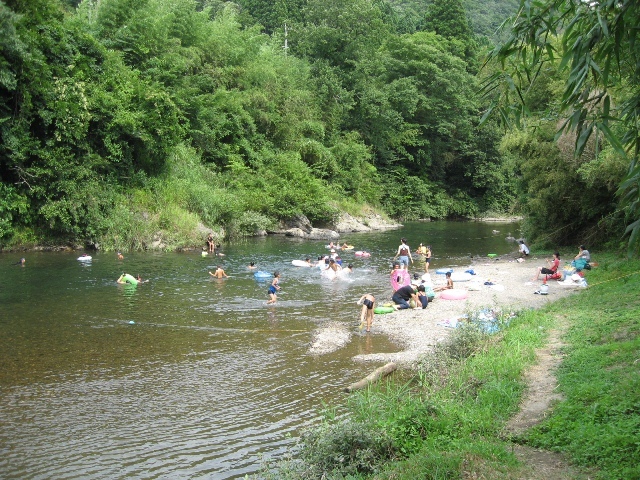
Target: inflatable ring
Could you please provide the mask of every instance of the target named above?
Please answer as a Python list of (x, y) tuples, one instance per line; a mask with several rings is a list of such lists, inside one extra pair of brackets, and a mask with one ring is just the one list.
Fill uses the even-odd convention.
[(123, 280), (128, 284), (134, 285), (134, 286), (138, 285), (139, 281), (136, 278), (129, 274), (125, 274), (123, 277)]
[(487, 256), (492, 258), (497, 256), (497, 254), (495, 253), (488, 253)]
[(291, 262), (293, 266), (302, 267), (308, 267), (312, 266), (307, 262), (302, 260), (292, 260), (292, 262)]
[(254, 273), (254, 277), (257, 279), (265, 279), (272, 278), (273, 276), (271, 273), (262, 271), (259, 271)]
[(463, 282), (471, 280), (473, 278), (471, 274), (470, 273), (462, 272), (456, 272), (451, 274), (451, 280), (454, 282)]
[(395, 311), (395, 307), (379, 306), (374, 308), (374, 313), (379, 314), (384, 314), (391, 313)]
[(353, 254), (355, 254), (355, 256), (368, 257), (370, 257), (371, 254), (369, 252), (363, 251), (357, 251)]
[(76, 259), (79, 261), (91, 261), (92, 259), (92, 257), (88, 255), (83, 255), (79, 257)]
[(437, 269), (436, 272), (437, 274), (441, 274), (452, 273), (454, 270), (451, 268), (439, 268), (441, 269)]
[(394, 291), (394, 292), (400, 288), (411, 284), (411, 279), (410, 275), (408, 271), (403, 269), (395, 270), (391, 273), (390, 277), (391, 285)]
[(439, 298), (447, 300), (463, 300), (467, 298), (468, 294), (467, 290), (461, 289), (450, 289), (440, 292)]

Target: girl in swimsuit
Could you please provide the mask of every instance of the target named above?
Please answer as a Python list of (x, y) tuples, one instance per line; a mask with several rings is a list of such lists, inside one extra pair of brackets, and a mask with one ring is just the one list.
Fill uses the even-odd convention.
[(362, 306), (360, 318), (361, 322), (361, 326), (365, 324), (366, 319), (366, 331), (369, 332), (372, 324), (374, 315), (374, 311), (375, 297), (371, 294), (364, 294), (357, 303)]

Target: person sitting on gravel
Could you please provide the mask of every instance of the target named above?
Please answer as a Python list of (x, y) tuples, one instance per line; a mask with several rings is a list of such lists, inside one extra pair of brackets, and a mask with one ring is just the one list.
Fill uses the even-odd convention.
[(541, 274), (548, 275), (554, 275), (558, 270), (560, 263), (560, 256), (559, 252), (554, 252), (552, 261), (547, 259), (548, 267), (537, 267), (537, 272), (536, 276), (532, 280), (536, 282)]
[(445, 276), (446, 278), (446, 283), (444, 286), (440, 286), (433, 288), (433, 292), (438, 292), (449, 289), (453, 289), (454, 287), (453, 282), (451, 278), (451, 272), (447, 272)]

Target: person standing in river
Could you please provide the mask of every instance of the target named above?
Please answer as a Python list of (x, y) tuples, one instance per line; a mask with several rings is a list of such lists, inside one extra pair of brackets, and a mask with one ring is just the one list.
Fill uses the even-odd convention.
[(361, 313), (360, 318), (360, 329), (366, 324), (366, 332), (370, 332), (373, 321), (374, 315), (374, 307), (376, 299), (372, 294), (368, 293), (368, 294), (363, 295), (357, 303), (358, 305), (362, 305)]
[(431, 261), (432, 256), (432, 252), (431, 247), (429, 244), (426, 248), (425, 259), (425, 273), (429, 273), (429, 269)]
[(213, 273), (210, 271), (209, 272), (210, 275), (219, 279), (222, 278), (228, 278), (228, 276), (222, 267), (218, 265), (216, 269)]
[(270, 300), (266, 302), (267, 305), (271, 304), (275, 304), (277, 300), (277, 293), (280, 289), (279, 282), (280, 274), (277, 270), (274, 274), (274, 277), (268, 291), (270, 298)]
[(409, 259), (413, 265), (413, 260), (411, 254), (410, 247), (408, 246), (406, 238), (401, 238), (401, 244), (398, 248), (397, 252), (393, 259), (395, 261), (398, 257), (400, 263), (405, 265), (408, 269)]

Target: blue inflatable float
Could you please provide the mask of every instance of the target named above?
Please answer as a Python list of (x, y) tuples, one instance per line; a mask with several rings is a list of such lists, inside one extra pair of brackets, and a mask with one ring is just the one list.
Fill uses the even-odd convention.
[(259, 279), (261, 280), (273, 278), (273, 274), (268, 272), (262, 271), (258, 271), (254, 273), (254, 277), (255, 279)]
[(436, 272), (437, 274), (441, 274), (452, 273), (454, 270), (451, 268), (440, 268), (442, 269), (437, 269)]

